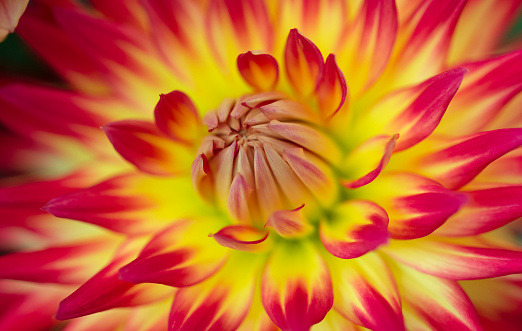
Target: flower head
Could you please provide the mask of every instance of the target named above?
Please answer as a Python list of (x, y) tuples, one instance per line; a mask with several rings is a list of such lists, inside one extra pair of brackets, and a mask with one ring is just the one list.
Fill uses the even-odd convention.
[[(19, 33), (62, 76), (69, 90), (15, 83), (0, 88), (1, 120), (29, 142), (9, 147), (11, 169), (23, 170), (22, 183), (2, 189), (0, 203), (8, 205), (17, 223), (2, 222), (6, 248), (24, 250), (0, 257), (0, 296), (21, 298), (2, 328), (44, 329), (63, 320), (67, 331), (105, 327), (109, 330), (308, 330), (315, 327), (327, 330), (417, 330), (479, 330), (503, 322), (506, 329), (518, 326), (517, 312), (510, 311), (512, 302), (521, 303), (509, 294), (521, 290), (522, 253), (506, 225), (522, 216), (520, 158), (522, 139), (520, 101), (522, 52), (516, 51), (494, 57), (490, 55), (520, 1), (406, 1), (380, 0), (350, 1), (252, 1), (248, 0), (174, 1), (90, 1), (90, 6), (68, 1), (53, 3), (35, 1), (21, 21)], [(494, 7), (493, 29), (474, 35), (475, 22)], [(502, 298), (497, 301), (482, 300), (484, 293)], [(38, 238), (33, 245), (23, 237)]]

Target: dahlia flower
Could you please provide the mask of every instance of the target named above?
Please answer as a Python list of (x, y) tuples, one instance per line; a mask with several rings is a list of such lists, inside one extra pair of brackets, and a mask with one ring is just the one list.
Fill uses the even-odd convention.
[(519, 330), (522, 325), (522, 253), (511, 222), (522, 217), (522, 94), (522, 53), (513, 44), (499, 44), (519, 9), (521, 0), (329, 0), (325, 1), (187, 0), (40, 0), (31, 2), (16, 32), (62, 79), (52, 83), (17, 80), (0, 86), (0, 119), (8, 131), (2, 132), (3, 178), (0, 192), (2, 249), (11, 253), (0, 256), (0, 330), (9, 330), (161, 330)]

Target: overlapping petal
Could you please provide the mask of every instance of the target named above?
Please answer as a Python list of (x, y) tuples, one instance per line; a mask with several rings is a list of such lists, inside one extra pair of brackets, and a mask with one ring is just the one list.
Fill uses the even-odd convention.
[(401, 294), (405, 323), (408, 330), (424, 329), (471, 330), (481, 330), (482, 328), (475, 309), (467, 296), (461, 288), (455, 281), (443, 279), (423, 273), (402, 265), (397, 264), (393, 266), (394, 275), (396, 276), (398, 288)]
[(333, 302), (332, 284), (330, 278), (330, 273), (325, 263), (314, 247), (309, 242), (280, 244), (274, 250), (263, 273), (262, 280), (262, 299), (265, 309), (272, 320), (279, 328), (286, 330), (305, 330), (323, 319), (332, 306)]
[(121, 268), (119, 272), (121, 279), (135, 283), (154, 283), (177, 287), (183, 287), (197, 284), (210, 276), (220, 269), (227, 257), (228, 249), (221, 246), (207, 235), (221, 225), (219, 221), (209, 220), (181, 220), (176, 222), (171, 226), (155, 235), (143, 249), (137, 258)]
[[(48, 202), (43, 209), (58, 217), (74, 219), (93, 224), (118, 232), (133, 235), (148, 233), (159, 230), (168, 225), (173, 219), (196, 215), (201, 207), (201, 202), (191, 187), (190, 179), (184, 177), (171, 179), (150, 177), (137, 174), (127, 174), (112, 178), (95, 186), (57, 197)], [(171, 193), (167, 196), (162, 193), (167, 191)]]
[(393, 276), (385, 262), (375, 253), (369, 253), (360, 258), (349, 260), (336, 260), (331, 258), (327, 260), (332, 272), (332, 277), (334, 284), (334, 309), (357, 325), (361, 325), (372, 330), (405, 330), (402, 314), (401, 301)]
[(478, 279), (495, 277), (522, 272), (522, 252), (518, 250), (513, 250), (482, 243), (475, 240), (450, 240), (438, 238), (424, 238), (410, 241), (394, 241), (384, 250), (393, 258), (422, 272), (446, 279), (461, 280)]
[(123, 245), (112, 262), (96, 274), (61, 302), (56, 315), (57, 320), (64, 320), (87, 315), (114, 308), (121, 307), (128, 307), (146, 304), (162, 299), (168, 298), (175, 291), (155, 284), (141, 284), (137, 285), (127, 281), (120, 279), (118, 272), (120, 268), (134, 258), (143, 244), (143, 240), (131, 240)]

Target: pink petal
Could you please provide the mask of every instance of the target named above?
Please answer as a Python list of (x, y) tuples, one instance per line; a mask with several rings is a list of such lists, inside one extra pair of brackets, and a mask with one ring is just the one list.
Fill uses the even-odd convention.
[(78, 103), (84, 102), (87, 103), (88, 99), (80, 94), (68, 91), (35, 86), (16, 84), (4, 86), (0, 89), (0, 100), (3, 110), (0, 114), (0, 118), (5, 125), (23, 135), (34, 136), (36, 132), (48, 132), (56, 134), (70, 136), (84, 140), (86, 135), (81, 133), (78, 127), (96, 128), (108, 120), (100, 115), (78, 106)]
[[(103, 262), (107, 262), (101, 253), (106, 254), (115, 250), (117, 241), (113, 242), (105, 240), (98, 240), (96, 241), (86, 242), (73, 245), (57, 246), (38, 251), (26, 252), (21, 252), (0, 256), (0, 277), (4, 279), (11, 279), (45, 283), (74, 284), (80, 284), (97, 271)], [(93, 260), (97, 262), (93, 264)]]
[(392, 270), (397, 272), (396, 277), (398, 288), (401, 294), (404, 310), (404, 315), (407, 329), (440, 330), (481, 330), (482, 328), (475, 308), (457, 282), (436, 277), (422, 273), (408, 267), (397, 264)]
[[(360, 176), (350, 180), (346, 179), (341, 182), (346, 187), (352, 189), (367, 185), (377, 178), (389, 161), (396, 145), (400, 135), (396, 134), (392, 136), (376, 136), (368, 140), (355, 149), (343, 163), (349, 168), (343, 170), (349, 173), (355, 174)], [(357, 167), (354, 172), (348, 167)]]
[(247, 83), (255, 89), (259, 91), (265, 91), (273, 89), (277, 83), (279, 72), (278, 64), (276, 59), (270, 55), (258, 52), (249, 51), (249, 52), (238, 55), (237, 62), (238, 70)]
[(226, 258), (227, 250), (208, 237), (208, 233), (217, 226), (201, 221), (193, 221), (183, 220), (178, 222), (154, 236), (136, 259), (120, 269), (120, 278), (133, 283), (154, 283), (177, 287), (191, 286), (204, 280), (221, 268)]
[(356, 259), (342, 260), (332, 258), (327, 260), (332, 271), (333, 280), (336, 285), (334, 294), (335, 298), (334, 309), (356, 324), (372, 330), (380, 331), (405, 330), (402, 314), (401, 303), (393, 275), (383, 259), (375, 253), (369, 253)]
[(197, 110), (190, 98), (180, 91), (174, 91), (167, 94), (161, 94), (160, 99), (154, 110), (155, 121), (158, 128), (161, 132), (175, 140), (176, 140), (192, 144), (199, 138), (200, 128), (201, 124)]
[(278, 245), (268, 261), (262, 277), (261, 289), (263, 305), (270, 318), (277, 326), (284, 330), (307, 330), (314, 324), (320, 322), (331, 308), (333, 303), (333, 296), (329, 270), (319, 254), (311, 244), (303, 242), (295, 242), (299, 246)]
[(393, 97), (401, 97), (400, 94), (412, 94), (416, 95), (415, 99), (393, 119), (389, 122), (384, 130), (391, 134), (397, 132), (402, 136), (395, 149), (396, 152), (406, 149), (418, 143), (430, 135), (438, 125), (446, 110), (450, 102), (457, 91), (467, 70), (462, 68), (458, 68), (438, 75), (414, 87), (397, 94)]
[[(323, 75), (324, 67), (324, 63), (322, 55), (320, 51), (315, 44), (304, 36), (296, 29), (291, 29), (288, 37), (285, 50), (285, 65), (288, 78), (292, 86), (297, 93), (304, 96), (310, 95), (315, 89)], [(306, 66), (300, 64), (305, 62)]]
[(320, 110), (324, 117), (328, 118), (336, 114), (346, 102), (348, 91), (345, 77), (335, 61), (335, 56), (331, 53), (326, 60), (324, 68), (324, 74), (317, 88), (317, 96)]
[(461, 142), (449, 147), (426, 156), (421, 161), (421, 165), (420, 170), (424, 173), (428, 174), (442, 184), (451, 189), (457, 189), (468, 183), (484, 169), (489, 164), (501, 156), (522, 145), (522, 129), (516, 128), (511, 129), (504, 129), (485, 132), (466, 137)]
[(522, 202), (520, 198), (522, 195), (522, 186), (507, 186), (488, 189), (464, 192), (468, 196), (468, 201), (459, 212), (448, 219), (443, 226), (436, 231), (436, 234), (446, 236), (468, 236), (475, 235), (491, 231), (507, 224), (512, 221), (522, 217)]
[(347, 259), (357, 258), (375, 249), (379, 246), (388, 242), (389, 234), (387, 229), (388, 223), (388, 216), (385, 210), (373, 202), (360, 200), (351, 200), (337, 207), (333, 210), (334, 218), (327, 222), (321, 222), (319, 232), (321, 241), (328, 252), (340, 258)]
[(464, 79), (461, 86), (454, 99), (449, 106), (441, 125), (437, 129), (437, 133), (452, 135), (465, 135), (472, 134), (485, 129), (503, 110), (505, 106), (522, 90), (522, 58), (522, 50), (490, 59), (472, 63), (460, 65), (470, 71)]
[(169, 320), (169, 330), (189, 331), (196, 330), (236, 330), (246, 316), (252, 304), (256, 283), (256, 275), (259, 269), (260, 260), (248, 255), (248, 258), (235, 252), (220, 271), (208, 280), (197, 285), (183, 288), (178, 291), (174, 299)]
[(165, 298), (171, 295), (172, 291), (158, 285), (146, 284), (137, 285), (120, 279), (118, 271), (122, 266), (130, 261), (136, 255), (140, 245), (135, 242), (128, 242), (123, 247), (112, 262), (86, 282), (70, 295), (62, 301), (56, 314), (56, 319), (61, 320), (70, 319), (91, 314), (98, 312), (120, 307), (127, 307), (146, 304)]
[(395, 259), (405, 264), (422, 272), (446, 279), (463, 280), (478, 279), (495, 277), (522, 272), (522, 252), (505, 249), (497, 248), (473, 242), (469, 244), (466, 241), (461, 243), (457, 241), (453, 242), (434, 239), (423, 238), (412, 241), (394, 241), (388, 246), (384, 248), (384, 251)]
[(266, 240), (268, 237), (269, 233), (247, 225), (232, 225), (223, 228), (214, 234), (208, 235), (215, 239), (220, 245), (226, 247), (241, 251), (250, 252), (257, 252), (266, 250), (268, 242), (267, 244)]
[(153, 175), (166, 176), (186, 172), (190, 166), (190, 162), (192, 157), (189, 149), (185, 146), (169, 139), (160, 132), (154, 124), (148, 122), (131, 120), (124, 120), (126, 121), (113, 122), (106, 125), (102, 128), (110, 141), (118, 153), (126, 160), (142, 171)]
[[(129, 235), (140, 235), (157, 231), (171, 222), (173, 218), (193, 215), (200, 207), (197, 196), (194, 192), (188, 178), (178, 178), (168, 179), (134, 174), (115, 177), (92, 187), (84, 189), (54, 198), (42, 209), (58, 217), (73, 219), (97, 225), (111, 230)], [(164, 193), (173, 187), (178, 187), (166, 197)]]
[(308, 234), (312, 231), (312, 228), (307, 222), (302, 214), (301, 209), (305, 206), (304, 204), (299, 207), (295, 209), (291, 210), (279, 210), (275, 212), (269, 217), (267, 223), (266, 221), (265, 227), (269, 226), (273, 228), (280, 236), (285, 237), (297, 237), (302, 236)]

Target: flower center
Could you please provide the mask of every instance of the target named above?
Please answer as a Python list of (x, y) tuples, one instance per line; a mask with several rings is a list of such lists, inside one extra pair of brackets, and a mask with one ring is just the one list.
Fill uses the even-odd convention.
[(210, 132), (203, 140), (192, 168), (192, 180), (197, 190), (204, 196), (215, 201), (227, 210), (237, 221), (263, 225), (274, 212), (280, 210), (290, 210), (306, 204), (308, 213), (317, 210), (317, 206), (330, 204), (334, 201), (337, 190), (329, 165), (331, 158), (337, 158), (340, 153), (335, 143), (325, 134), (316, 128), (319, 118), (313, 111), (277, 92), (268, 92), (244, 96), (235, 100), (226, 100), (214, 111), (208, 113), (203, 120)]

